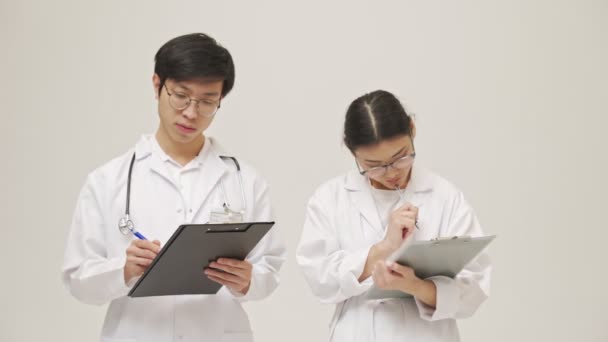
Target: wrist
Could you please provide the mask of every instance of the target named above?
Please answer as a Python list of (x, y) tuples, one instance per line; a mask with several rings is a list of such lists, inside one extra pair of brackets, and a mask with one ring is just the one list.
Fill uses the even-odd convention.
[(429, 281), (421, 279), (416, 277), (410, 284), (410, 286), (406, 288), (403, 288), (402, 291), (407, 293), (415, 297), (419, 297), (425, 293), (428, 288), (429, 284), (428, 283)]
[(246, 295), (249, 291), (251, 284), (251, 282), (249, 282), (247, 286), (240, 291), (239, 291), (242, 295)]
[(377, 247), (379, 252), (386, 257), (399, 248), (400, 245), (389, 240), (385, 239), (380, 241), (380, 242), (376, 244)]

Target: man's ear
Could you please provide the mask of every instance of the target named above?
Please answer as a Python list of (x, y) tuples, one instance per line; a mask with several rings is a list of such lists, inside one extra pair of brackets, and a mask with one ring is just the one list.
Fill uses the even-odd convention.
[(160, 91), (159, 86), (160, 88), (160, 78), (155, 72), (152, 79), (155, 96), (156, 101), (157, 100), (159, 99)]

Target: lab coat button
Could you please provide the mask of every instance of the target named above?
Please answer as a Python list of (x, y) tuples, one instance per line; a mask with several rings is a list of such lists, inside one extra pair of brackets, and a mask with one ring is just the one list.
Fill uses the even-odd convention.
[(178, 208), (177, 211), (177, 213), (181, 213), (182, 212), (182, 208)]

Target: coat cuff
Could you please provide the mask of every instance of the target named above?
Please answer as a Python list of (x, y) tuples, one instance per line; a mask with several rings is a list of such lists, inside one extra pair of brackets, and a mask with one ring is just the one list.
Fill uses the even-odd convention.
[(458, 310), (461, 292), (455, 280), (448, 277), (440, 276), (426, 278), (432, 281), (436, 287), (436, 307), (433, 308), (423, 303), (416, 298), (415, 300), (420, 313), (421, 318), (428, 321), (434, 321), (452, 318)]
[(373, 283), (372, 277), (369, 277), (362, 282), (359, 282), (359, 278), (363, 272), (369, 253), (371, 247), (366, 247), (347, 254), (342, 261), (339, 267), (340, 281), (340, 287), (344, 295), (348, 298), (360, 295), (366, 292), (372, 287)]
[(134, 278), (128, 283), (130, 284), (125, 284), (124, 277), (124, 268), (125, 262), (124, 258), (115, 258), (110, 261), (109, 269), (112, 270), (108, 272), (107, 276), (110, 280), (106, 289), (106, 297), (114, 299), (126, 296), (135, 284), (140, 277)]
[(256, 265), (253, 265), (252, 276), (249, 288), (246, 294), (243, 294), (233, 290), (225, 286), (228, 291), (237, 301), (242, 302), (253, 300), (264, 297), (261, 286), (260, 282), (263, 282), (263, 280), (259, 278), (267, 276), (271, 276), (273, 275), (268, 275), (256, 272)]

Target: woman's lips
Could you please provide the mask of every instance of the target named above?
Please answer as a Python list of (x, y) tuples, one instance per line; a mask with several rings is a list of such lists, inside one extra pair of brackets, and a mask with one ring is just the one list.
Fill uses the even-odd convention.
[(398, 183), (400, 181), (400, 177), (396, 177), (398, 178), (389, 179), (388, 182), (394, 184)]

